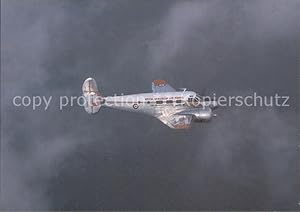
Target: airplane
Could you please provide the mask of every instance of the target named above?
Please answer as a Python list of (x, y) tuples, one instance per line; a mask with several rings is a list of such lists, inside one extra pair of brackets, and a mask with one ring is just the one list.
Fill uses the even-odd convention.
[(187, 91), (186, 89), (182, 89), (182, 91), (177, 91), (164, 80), (154, 80), (152, 83), (152, 93), (143, 93), (128, 95), (102, 96), (98, 89), (95, 79), (90, 77), (85, 80), (82, 86), (82, 90), (85, 101), (84, 106), (86, 113), (93, 114), (97, 113), (102, 106), (133, 112), (137, 112), (149, 115), (155, 117), (172, 129), (189, 129), (192, 122), (207, 122), (217, 115), (213, 113), (213, 110), (217, 108), (217, 102), (211, 99), (200, 95), (193, 91)]

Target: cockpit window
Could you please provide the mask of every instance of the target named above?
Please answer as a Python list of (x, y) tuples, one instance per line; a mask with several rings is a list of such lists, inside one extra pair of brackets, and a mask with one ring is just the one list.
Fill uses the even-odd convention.
[(201, 96), (197, 94), (194, 98), (193, 101), (196, 102), (196, 103), (201, 101), (202, 100)]
[(211, 101), (211, 98), (208, 96), (201, 96), (198, 94), (194, 97), (193, 101), (195, 102), (206, 101)]

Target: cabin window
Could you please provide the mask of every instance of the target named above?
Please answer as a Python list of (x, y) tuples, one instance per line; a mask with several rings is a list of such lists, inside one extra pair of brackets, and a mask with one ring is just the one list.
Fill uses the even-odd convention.
[(147, 101), (147, 104), (150, 104), (150, 101)]
[(188, 102), (193, 102), (193, 98), (188, 98)]
[(176, 103), (181, 103), (183, 101), (181, 100), (176, 100)]
[(167, 100), (166, 103), (169, 104), (173, 103), (173, 100)]
[(156, 104), (163, 104), (163, 101), (156, 101)]

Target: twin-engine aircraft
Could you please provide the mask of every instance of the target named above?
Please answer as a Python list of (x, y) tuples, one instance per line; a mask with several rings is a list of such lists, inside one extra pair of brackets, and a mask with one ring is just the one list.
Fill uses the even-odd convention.
[(84, 82), (82, 88), (83, 94), (85, 98), (85, 110), (90, 114), (96, 114), (102, 106), (133, 112), (140, 112), (155, 117), (171, 128), (176, 129), (187, 129), (191, 127), (191, 122), (206, 122), (212, 119), (213, 117), (217, 115), (212, 112), (217, 106), (216, 102), (199, 95), (192, 91), (187, 91), (184, 89), (181, 91), (177, 91), (164, 80), (154, 80), (152, 83), (152, 93), (144, 93), (128, 95), (114, 96), (108, 96), (106, 97), (102, 96), (98, 90), (96, 82), (93, 78), (87, 78)]

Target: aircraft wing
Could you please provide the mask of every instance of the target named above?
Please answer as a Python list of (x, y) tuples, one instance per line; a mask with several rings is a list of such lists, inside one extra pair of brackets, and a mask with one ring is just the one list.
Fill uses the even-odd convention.
[(171, 128), (176, 129), (186, 129), (191, 127), (192, 115), (188, 114), (178, 114), (178, 112), (182, 111), (183, 108), (166, 107), (162, 108), (158, 107), (154, 116), (162, 122)]
[(152, 90), (154, 93), (167, 92), (175, 92), (176, 90), (172, 87), (164, 80), (154, 80), (152, 83)]
[(163, 116), (157, 117), (159, 120), (171, 128), (176, 129), (187, 129), (191, 127), (191, 124), (192, 116), (188, 115), (178, 115), (174, 114), (176, 115), (167, 116)]

